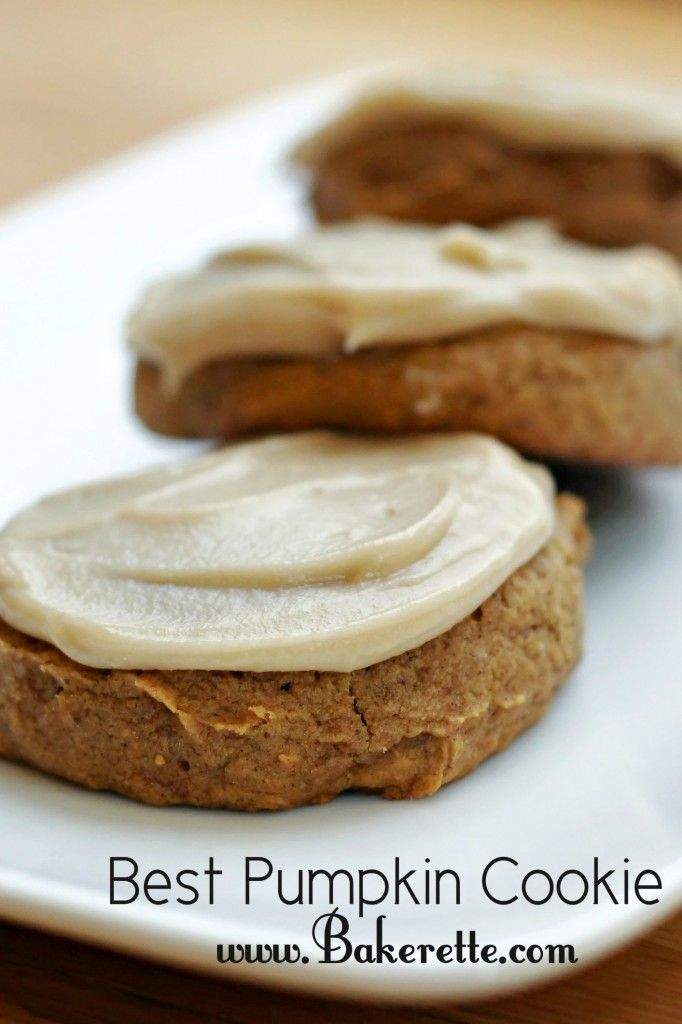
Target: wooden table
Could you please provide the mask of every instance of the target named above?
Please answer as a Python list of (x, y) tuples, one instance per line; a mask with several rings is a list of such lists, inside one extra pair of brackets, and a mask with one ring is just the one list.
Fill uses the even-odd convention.
[[(361, 0), (0, 0), (0, 137), (4, 142), (0, 173), (0, 202), (12, 201), (173, 124), (263, 88), (361, 63), (405, 57), (510, 66), (544, 62), (554, 69), (621, 77), (625, 75), (679, 85), (682, 3), (667, 0)], [(554, 986), (511, 999), (465, 1007), (396, 1010), (332, 1004), (197, 978), (10, 926), (0, 926), (0, 1024), (136, 1024), (140, 1022), (257, 1022), (271, 1016), (292, 1024), (318, 1021), (411, 1024), (435, 1020), (475, 1024), (574, 1024), (678, 1024), (682, 1017), (682, 914), (624, 953)]]
[(473, 1005), (402, 1008), (335, 1003), (203, 979), (24, 930), (0, 926), (0, 1024), (218, 1024), (257, 1024), (274, 1019), (279, 1024), (422, 1024), (464, 1024), (679, 1024), (682, 1016), (682, 916), (610, 961), (579, 974), (570, 980), (513, 998)]

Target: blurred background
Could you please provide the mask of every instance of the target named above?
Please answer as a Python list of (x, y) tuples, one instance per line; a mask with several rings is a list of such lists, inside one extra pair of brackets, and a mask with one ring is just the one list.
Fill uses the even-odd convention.
[(0, 137), (4, 141), (0, 171), (0, 203), (5, 204), (178, 123), (249, 95), (303, 78), (382, 60), (403, 59), (512, 67), (537, 66), (596, 77), (633, 79), (682, 86), (682, 2), (678, 0), (0, 0)]

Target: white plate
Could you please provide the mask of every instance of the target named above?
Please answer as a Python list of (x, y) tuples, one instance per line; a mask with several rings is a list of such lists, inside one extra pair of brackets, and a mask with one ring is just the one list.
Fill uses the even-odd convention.
[[(562, 968), (541, 964), (317, 965), (310, 925), (328, 906), (283, 907), (264, 891), (248, 908), (241, 897), (243, 857), (265, 856), (289, 873), (300, 867), (390, 868), (397, 855), (404, 866), (455, 867), (461, 875), (462, 904), (387, 907), (386, 938), (395, 943), (446, 943), (459, 928), (487, 943), (573, 943), (582, 965), (639, 934), (682, 903), (681, 698), (682, 475), (658, 470), (650, 473), (575, 475), (571, 484), (590, 499), (597, 546), (588, 574), (588, 655), (542, 723), (467, 778), (426, 801), (392, 804), (371, 796), (348, 795), (326, 806), (278, 814), (246, 815), (185, 809), (148, 809), (110, 795), (89, 793), (12, 764), (0, 764), (0, 911), (8, 918), (227, 977), (229, 969), (215, 963), (215, 942), (297, 941), (310, 954), (311, 964), (232, 968), (233, 975), (308, 991), (411, 1000), (489, 995), (556, 977)], [(153, 275), (190, 264), (216, 246), (257, 236), (286, 235), (306, 219), (296, 184), (284, 174), (280, 158), (297, 131), (317, 120), (344, 82), (296, 91), (177, 133), (15, 210), (0, 226), (2, 494), (1, 517), (51, 488), (180, 456), (197, 446), (164, 441), (144, 433), (129, 413), (129, 365), (122, 343), (121, 319), (140, 287)], [(590, 869), (596, 855), (604, 867), (654, 868), (663, 878), (662, 900), (656, 907), (550, 903), (496, 906), (481, 895), (478, 876), (490, 858), (513, 856), (523, 869)], [(133, 856), (146, 868), (202, 867), (210, 854), (225, 872), (216, 906), (108, 906), (108, 857)], [(352, 939), (368, 941), (373, 914), (360, 921), (350, 912)]]

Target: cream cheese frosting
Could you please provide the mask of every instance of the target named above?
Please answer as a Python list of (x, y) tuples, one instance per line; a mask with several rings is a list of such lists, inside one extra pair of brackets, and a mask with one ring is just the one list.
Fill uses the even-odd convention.
[(377, 127), (391, 123), (416, 123), (435, 118), (463, 119), (486, 126), (511, 141), (526, 145), (568, 148), (635, 149), (657, 154), (682, 166), (682, 92), (649, 90), (623, 84), (579, 81), (543, 75), (514, 72), (461, 71), (408, 69), (404, 73), (374, 80), (342, 106), (338, 113), (297, 147), (293, 156), (302, 163), (316, 166), (327, 154)]
[(195, 273), (158, 282), (147, 291), (129, 321), (129, 339), (138, 356), (161, 367), (166, 386), (172, 390), (196, 367), (216, 360), (239, 357), (327, 357), (368, 348), (450, 339), (482, 327), (513, 321), (537, 326), (608, 333), (636, 342), (653, 343), (682, 335), (682, 273), (673, 257), (647, 246), (624, 249), (599, 249), (563, 239), (544, 221), (518, 221), (493, 230), (457, 224), (443, 228), (369, 220), (319, 228), (292, 242), (247, 246), (223, 253)]
[(545, 543), (553, 530), (553, 486), (548, 473), (493, 439), (480, 435), (433, 435), (392, 440), (341, 437), (326, 431), (240, 443), (179, 465), (72, 489), (52, 496), (15, 516), (0, 535), (0, 615), (16, 629), (50, 642), (77, 661), (101, 668), (285, 671), (302, 669), (349, 671), (397, 655), (443, 633), (472, 612)]

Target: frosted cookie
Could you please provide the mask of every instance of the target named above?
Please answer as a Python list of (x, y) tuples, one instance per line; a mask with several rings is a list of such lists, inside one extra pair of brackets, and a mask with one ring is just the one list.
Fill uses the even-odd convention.
[(288, 244), (253, 246), (222, 254), (193, 274), (163, 281), (149, 288), (129, 322), (130, 341), (138, 359), (135, 398), (138, 414), (152, 430), (175, 436), (232, 437), (255, 432), (330, 427), (395, 433), (446, 429), (483, 430), (533, 455), (615, 464), (679, 463), (682, 459), (682, 383), (679, 341), (682, 334), (682, 273), (673, 257), (651, 248), (598, 249), (562, 239), (543, 222), (522, 221), (493, 231), (456, 224), (447, 228), (369, 221), (325, 227)]
[(666, 248), (682, 259), (682, 95), (520, 74), (505, 73), (412, 71), (392, 80), (376, 81), (339, 111), (327, 124), (300, 144), (294, 157), (311, 171), (312, 204), (321, 221), (342, 220), (370, 214), (439, 224), (460, 220), (486, 226), (521, 216), (550, 217), (565, 233), (593, 244), (621, 246), (644, 242)]
[(372, 789), (394, 798), (423, 796), (469, 771), (539, 718), (581, 654), (581, 565), (588, 547), (581, 502), (569, 496), (554, 497), (550, 476), (493, 439), (472, 435), (441, 435), (385, 441), (312, 433), (234, 445), (189, 463), (60, 493), (15, 516), (0, 538), (0, 753), (71, 780), (156, 804), (184, 803), (245, 809), (282, 808), (326, 800), (348, 788)]

